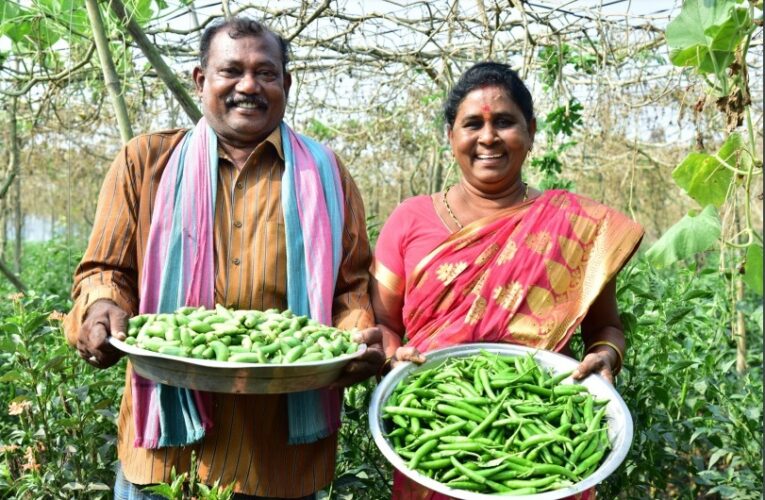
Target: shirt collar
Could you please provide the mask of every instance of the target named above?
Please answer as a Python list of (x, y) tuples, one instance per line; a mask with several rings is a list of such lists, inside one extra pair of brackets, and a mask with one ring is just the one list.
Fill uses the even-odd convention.
[[(284, 161), (284, 157), (281, 133), (281, 127), (277, 126), (255, 149), (256, 149), (268, 143), (273, 147), (275, 151), (282, 161)], [(231, 161), (224, 149), (223, 149), (219, 143), (217, 149), (219, 159), (224, 159), (228, 161)]]

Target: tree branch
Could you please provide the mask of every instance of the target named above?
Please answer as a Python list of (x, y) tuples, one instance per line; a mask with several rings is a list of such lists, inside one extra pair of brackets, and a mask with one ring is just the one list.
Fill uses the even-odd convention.
[(136, 43), (152, 65), (159, 76), (167, 86), (191, 120), (195, 123), (200, 119), (202, 115), (195, 103), (190, 96), (186, 89), (166, 63), (154, 45), (146, 36), (140, 26), (127, 12), (124, 5), (121, 0), (109, 0), (112, 11), (116, 14), (117, 18), (121, 21)]
[(0, 271), (14, 286), (19, 292), (23, 293), (27, 293), (27, 288), (25, 284), (10, 270), (4, 262), (0, 259)]

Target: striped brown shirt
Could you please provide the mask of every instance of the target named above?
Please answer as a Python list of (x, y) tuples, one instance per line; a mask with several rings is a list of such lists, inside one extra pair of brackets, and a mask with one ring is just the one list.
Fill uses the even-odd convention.
[[(129, 366), (118, 422), (118, 454), (127, 480), (141, 485), (169, 480), (172, 466), (179, 472), (188, 470), (192, 449), (199, 459), (199, 475), (208, 485), (220, 479), (222, 485), (234, 482), (236, 492), (273, 497), (302, 497), (325, 487), (333, 478), (337, 435), (306, 445), (287, 445), (286, 396), (215, 394), (214, 426), (200, 443), (190, 447), (153, 450), (134, 448)], [(220, 151), (215, 217), (215, 302), (239, 309), (286, 308), (286, 259), (284, 221), (281, 209), (280, 188), (284, 164), (278, 127), (252, 154), (240, 171)], [(137, 311), (139, 284), (157, 187), (171, 152), (185, 134), (184, 129), (141, 135), (124, 147), (111, 166), (101, 190), (95, 222), (87, 250), (75, 273), (73, 295), (75, 303), (65, 322), (66, 337), (74, 345), (86, 308), (98, 299), (109, 298), (134, 315)], [(333, 303), (333, 321), (339, 328), (368, 327), (373, 321), (368, 292), (369, 249), (362, 198), (346, 169), (340, 165), (345, 204), (344, 251)]]

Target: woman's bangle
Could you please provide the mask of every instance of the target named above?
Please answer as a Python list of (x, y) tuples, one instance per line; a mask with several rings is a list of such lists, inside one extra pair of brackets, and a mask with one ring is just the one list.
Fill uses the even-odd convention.
[(604, 345), (609, 347), (613, 349), (617, 354), (618, 364), (616, 368), (612, 367), (612, 371), (614, 376), (620, 371), (623, 364), (623, 354), (619, 348), (613, 343), (605, 340), (596, 341), (587, 348), (586, 353), (590, 353), (592, 349), (598, 346)]

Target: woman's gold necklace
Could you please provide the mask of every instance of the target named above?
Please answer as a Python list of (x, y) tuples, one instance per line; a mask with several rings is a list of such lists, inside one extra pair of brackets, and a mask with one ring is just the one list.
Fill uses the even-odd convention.
[[(463, 224), (459, 222), (452, 210), (449, 204), (447, 198), (448, 191), (455, 185), (451, 185), (444, 191), (442, 197), (444, 205), (448, 213), (452, 219), (459, 229), (463, 229)], [(528, 187), (526, 183), (523, 183), (524, 192), (523, 197), (521, 203), (527, 201), (528, 197)]]

